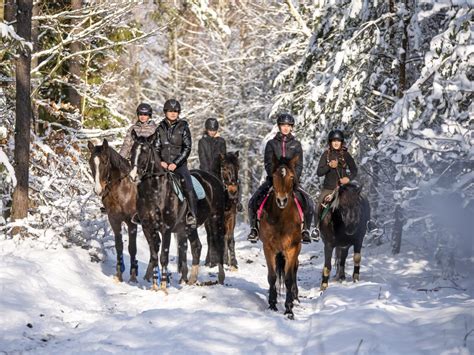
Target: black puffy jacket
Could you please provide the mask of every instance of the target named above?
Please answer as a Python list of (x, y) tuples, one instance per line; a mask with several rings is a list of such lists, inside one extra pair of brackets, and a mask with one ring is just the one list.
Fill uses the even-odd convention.
[(272, 156), (275, 155), (277, 159), (283, 158), (291, 159), (297, 155), (299, 156), (299, 158), (295, 168), (295, 170), (298, 180), (300, 180), (303, 168), (303, 152), (301, 144), (291, 133), (285, 136), (279, 132), (274, 138), (267, 142), (265, 149), (264, 160), (265, 169), (267, 173), (268, 177), (271, 177), (273, 172), (273, 160)]
[[(317, 174), (319, 176), (325, 176), (323, 188), (332, 190), (335, 189), (339, 182), (339, 179), (343, 177), (347, 177), (352, 181), (357, 175), (358, 170), (354, 160), (346, 148), (344, 148), (339, 150), (329, 149), (325, 151), (321, 157), (318, 165)], [(332, 160), (338, 160), (338, 168), (332, 168), (327, 164)]]
[(198, 152), (200, 165), (200, 169), (209, 172), (216, 174), (218, 176), (220, 176), (220, 172), (217, 171), (218, 162), (220, 158), (219, 155), (222, 154), (226, 154), (226, 144), (225, 140), (221, 137), (212, 137), (205, 133), (198, 143)]
[(155, 147), (162, 161), (163, 161), (169, 164), (174, 163), (179, 167), (186, 164), (191, 151), (192, 143), (191, 135), (188, 124), (185, 120), (179, 119), (171, 123), (167, 119), (163, 119), (158, 126), (157, 131), (157, 137), (155, 141)]

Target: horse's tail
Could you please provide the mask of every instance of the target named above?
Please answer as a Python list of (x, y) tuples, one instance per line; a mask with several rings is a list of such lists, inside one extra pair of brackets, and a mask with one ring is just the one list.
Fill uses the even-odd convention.
[(284, 294), (285, 282), (285, 259), (283, 253), (279, 252), (280, 253), (277, 253), (275, 257), (276, 263), (276, 271), (278, 287), (280, 294)]

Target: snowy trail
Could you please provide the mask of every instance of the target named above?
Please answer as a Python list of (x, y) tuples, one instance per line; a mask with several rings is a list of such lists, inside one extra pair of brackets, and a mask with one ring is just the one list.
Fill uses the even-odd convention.
[[(424, 260), (417, 260), (414, 253), (406, 253), (395, 259), (382, 247), (364, 248), (360, 283), (330, 283), (328, 290), (321, 294), (319, 288), (322, 259), (322, 242), (304, 246), (300, 257), (299, 282), (301, 304), (295, 307), (295, 321), (283, 317), (284, 297), (279, 297), (278, 314), (268, 310), (267, 295), (266, 266), (260, 244), (252, 245), (245, 241), (246, 227), (240, 226), (236, 238), (239, 267), (237, 272), (226, 271), (225, 285), (208, 287), (177, 285), (174, 240), (171, 248), (172, 258), (170, 264), (173, 277), (169, 295), (148, 291), (149, 285), (141, 279), (138, 285), (113, 283), (114, 259), (112, 252), (105, 263), (91, 263), (88, 252), (76, 247), (68, 249), (44, 249), (38, 241), (22, 241), (21, 248), (11, 240), (0, 240), (0, 353), (44, 353), (53, 354), (76, 353), (291, 353), (299, 354), (334, 353), (385, 354), (431, 354), (435, 353), (468, 354), (474, 351), (474, 334), (464, 338), (474, 326), (473, 276), (459, 276), (456, 284), (438, 277), (440, 273)], [(146, 241), (140, 233), (138, 257), (142, 274), (148, 257)], [(200, 281), (217, 279), (216, 270), (202, 267), (200, 273)], [(442, 286), (437, 292), (417, 291), (422, 288), (431, 289)], [(350, 261), (346, 270), (349, 274), (353, 267)]]

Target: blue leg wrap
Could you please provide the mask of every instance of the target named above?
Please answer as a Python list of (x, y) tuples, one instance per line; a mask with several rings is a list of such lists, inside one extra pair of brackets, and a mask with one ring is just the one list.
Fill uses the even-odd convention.
[(120, 268), (120, 272), (123, 273), (125, 270), (125, 265), (123, 260), (123, 256), (121, 256), (119, 257), (117, 262)]

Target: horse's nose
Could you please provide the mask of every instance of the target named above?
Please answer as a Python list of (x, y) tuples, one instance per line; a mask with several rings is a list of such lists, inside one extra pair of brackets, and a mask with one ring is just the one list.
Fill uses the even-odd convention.
[(277, 201), (278, 207), (282, 209), (286, 207), (288, 202), (288, 198), (286, 197), (282, 198), (277, 198)]

